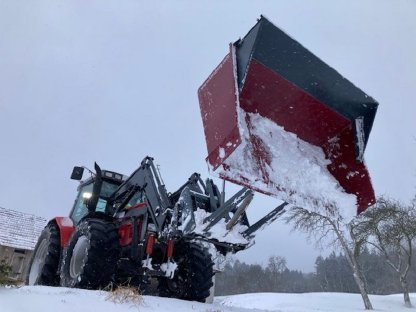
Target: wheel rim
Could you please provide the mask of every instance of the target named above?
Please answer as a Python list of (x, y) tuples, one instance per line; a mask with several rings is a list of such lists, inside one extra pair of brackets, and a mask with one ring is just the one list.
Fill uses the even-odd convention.
[(85, 260), (87, 256), (89, 243), (88, 238), (84, 236), (80, 236), (82, 237), (79, 237), (74, 247), (72, 255), (70, 262), (69, 271), (71, 278), (75, 278), (74, 279), (78, 278), (81, 274), (83, 270), (85, 264)]
[(45, 263), (45, 259), (47, 255), (48, 251), (48, 241), (45, 237), (41, 242), (38, 247), (33, 259), (30, 269), (28, 284), (30, 285), (34, 285), (38, 282), (38, 278), (40, 277), (43, 267)]

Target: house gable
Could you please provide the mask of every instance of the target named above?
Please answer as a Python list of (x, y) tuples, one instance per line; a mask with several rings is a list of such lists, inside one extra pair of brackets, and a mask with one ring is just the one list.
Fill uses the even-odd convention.
[(20, 249), (29, 250), (33, 250), (40, 235), (47, 222), (46, 219), (34, 215), (21, 212), (0, 207), (0, 245)]

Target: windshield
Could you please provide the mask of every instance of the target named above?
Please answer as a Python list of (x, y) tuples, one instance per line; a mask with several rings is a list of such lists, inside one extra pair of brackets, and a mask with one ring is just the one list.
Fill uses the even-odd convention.
[(119, 186), (120, 185), (112, 183), (105, 181), (103, 181), (100, 194), (100, 197), (107, 199), (110, 197)]
[(116, 191), (119, 186), (120, 185), (112, 183), (105, 181), (103, 181), (101, 189), (100, 196), (97, 203), (96, 210), (98, 212), (105, 212), (106, 210), (107, 201), (112, 194)]

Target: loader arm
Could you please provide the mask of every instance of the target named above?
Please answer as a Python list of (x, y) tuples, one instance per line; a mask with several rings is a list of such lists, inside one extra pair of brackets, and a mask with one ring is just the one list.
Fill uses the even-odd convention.
[[(266, 216), (251, 226), (248, 221), (245, 211), (253, 198), (254, 192), (247, 188), (243, 188), (226, 201), (222, 202), (222, 195), (217, 187), (211, 179), (207, 179), (204, 184), (198, 173), (192, 174), (188, 181), (175, 192), (168, 194), (165, 187), (162, 183), (151, 157), (145, 157), (141, 163), (140, 167), (129, 176), (107, 200), (107, 210), (115, 216), (135, 203), (135, 196), (140, 193), (145, 195), (147, 206), (147, 210), (156, 228), (157, 232), (161, 233), (167, 217), (170, 216), (173, 236), (179, 235), (189, 240), (194, 239), (212, 243), (220, 253), (237, 252), (249, 247), (256, 231), (275, 220), (283, 212), (283, 208), (286, 204), (281, 205), (272, 211)], [(231, 232), (236, 224), (240, 224), (246, 227), (244, 232), (232, 234), (229, 238), (217, 235), (215, 229), (221, 221), (225, 221), (224, 225), (226, 233)], [(207, 214), (199, 228), (195, 228), (195, 212), (199, 209), (203, 209)], [(235, 241), (233, 236), (233, 235), (241, 235), (241, 240)]]
[(148, 211), (156, 226), (159, 232), (161, 229), (161, 221), (156, 217), (172, 206), (167, 193), (165, 186), (162, 184), (153, 162), (153, 158), (147, 156), (143, 160), (140, 167), (130, 175), (130, 177), (120, 185), (116, 191), (111, 195), (108, 201), (109, 209), (114, 215), (124, 210), (131, 199), (138, 192), (143, 192), (146, 197), (146, 201), (148, 205)]

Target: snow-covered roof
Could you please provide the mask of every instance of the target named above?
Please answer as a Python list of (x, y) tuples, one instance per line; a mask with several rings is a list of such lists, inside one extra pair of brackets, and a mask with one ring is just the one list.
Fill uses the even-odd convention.
[(34, 249), (38, 238), (47, 222), (47, 219), (30, 214), (25, 213), (0, 207), (0, 245), (16, 248), (30, 250)]

